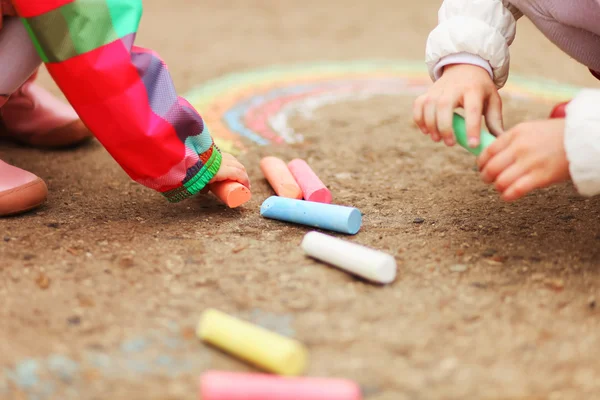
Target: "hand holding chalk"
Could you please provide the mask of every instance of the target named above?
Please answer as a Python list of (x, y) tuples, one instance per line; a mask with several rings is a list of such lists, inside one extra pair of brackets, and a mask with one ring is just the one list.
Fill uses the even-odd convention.
[(460, 115), (455, 113), (453, 119), (453, 128), (457, 143), (474, 155), (479, 156), (482, 151), (496, 140), (495, 136), (483, 129), (482, 130), (480, 136), (480, 144), (478, 147), (474, 148), (469, 147), (468, 142), (467, 132), (465, 119)]
[(223, 181), (221, 182), (216, 182), (209, 185), (209, 190), (218, 198), (230, 208), (236, 208), (247, 202), (251, 199), (251, 194), (250, 190), (238, 182), (232, 181)]

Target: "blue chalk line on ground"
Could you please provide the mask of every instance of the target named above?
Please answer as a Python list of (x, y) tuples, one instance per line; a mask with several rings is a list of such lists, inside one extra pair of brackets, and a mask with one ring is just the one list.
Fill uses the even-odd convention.
[[(152, 330), (145, 334), (126, 339), (111, 351), (85, 350), (77, 360), (63, 354), (52, 354), (47, 357), (31, 358), (23, 359), (11, 367), (0, 369), (0, 399), (13, 398), (18, 393), (24, 394), (28, 400), (54, 400), (57, 394), (66, 389), (79, 394), (83, 393), (86, 385), (83, 374), (90, 370), (96, 372), (104, 379), (131, 380), (149, 376), (162, 376), (174, 378), (187, 374), (195, 374), (210, 367), (211, 353), (202, 351), (195, 340), (191, 341), (181, 336), (181, 326), (171, 320), (167, 330)], [(293, 336), (295, 332), (293, 328), (294, 317), (290, 314), (276, 314), (254, 308), (245, 317), (256, 324), (288, 336)]]

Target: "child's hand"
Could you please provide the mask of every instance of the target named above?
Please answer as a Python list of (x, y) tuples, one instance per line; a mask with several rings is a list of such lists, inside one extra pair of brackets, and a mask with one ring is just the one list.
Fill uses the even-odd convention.
[(223, 152), (222, 156), (222, 160), (220, 168), (217, 173), (209, 183), (212, 183), (229, 180), (230, 181), (236, 181), (250, 189), (250, 183), (248, 175), (245, 168), (236, 158), (229, 154)]
[(479, 137), (481, 129), (481, 117), (484, 113), (489, 131), (498, 137), (503, 131), (501, 99), (494, 83), (486, 70), (480, 67), (466, 64), (446, 65), (443, 75), (430, 89), (427, 93), (419, 97), (414, 103), (413, 114), (414, 120), (424, 134), (430, 134), (433, 140), (439, 142), (442, 138), (447, 146), (452, 146), (456, 143), (452, 127), (453, 115), (454, 110), (459, 107), (464, 108), (467, 128), (468, 142), (471, 147), (477, 147), (480, 142)]
[(537, 188), (541, 188), (570, 179), (569, 166), (564, 145), (565, 119), (560, 119), (527, 122), (516, 126), (501, 136), (480, 155), (478, 163), (483, 181), (488, 183), (494, 182), (497, 190), (502, 193), (502, 198), (507, 201), (513, 201), (522, 197)]

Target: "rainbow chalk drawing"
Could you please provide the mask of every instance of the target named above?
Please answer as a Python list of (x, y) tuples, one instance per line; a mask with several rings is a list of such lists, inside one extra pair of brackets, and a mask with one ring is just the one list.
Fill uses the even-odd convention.
[(301, 245), (306, 254), (321, 261), (328, 263), (346, 271), (377, 283), (387, 284), (393, 282), (396, 277), (397, 265), (395, 258), (389, 254), (317, 232), (310, 232), (305, 235)]
[[(315, 110), (326, 105), (347, 101), (362, 100), (375, 96), (408, 96), (413, 97), (422, 93), (432, 84), (422, 61), (382, 60), (364, 60), (348, 62), (324, 62), (283, 66), (275, 66), (228, 75), (208, 82), (191, 91), (186, 97), (201, 113), (217, 144), (222, 150), (236, 154), (247, 150), (248, 144), (262, 145), (299, 143), (303, 141), (302, 135), (296, 133), (289, 123), (290, 117), (299, 116), (311, 118)], [(504, 97), (525, 102), (534, 102), (552, 105), (556, 103), (569, 100), (579, 91), (578, 87), (540, 79), (532, 79), (511, 74), (510, 80), (501, 92)]]
[(474, 155), (479, 156), (481, 152), (495, 141), (497, 139), (493, 135), (484, 129), (481, 130), (480, 137), (480, 145), (474, 149), (468, 145), (468, 140), (465, 119), (460, 115), (455, 113), (453, 119), (453, 128), (456, 139), (459, 145), (460, 145)]
[(308, 362), (308, 351), (302, 344), (295, 340), (284, 337), (263, 328), (230, 316), (214, 309), (204, 311), (197, 328), (197, 334), (200, 339), (267, 371), (288, 376), (300, 375), (306, 369)]
[(302, 199), (302, 191), (288, 167), (282, 159), (270, 156), (263, 158), (260, 162), (260, 167), (265, 177), (277, 195), (283, 197), (294, 199)]
[(358, 209), (350, 207), (299, 200), (285, 198), (273, 196), (265, 200), (262, 205), (260, 212), (262, 217), (273, 219), (305, 225), (317, 228), (353, 235), (359, 231), (362, 224), (362, 214)]
[(303, 198), (308, 201), (324, 203), (332, 203), (332, 196), (329, 190), (305, 161), (300, 159), (296, 159), (291, 161), (288, 165), (290, 171), (302, 190)]
[(202, 400), (362, 400), (361, 388), (352, 381), (341, 379), (304, 378), (290, 378), (259, 374), (236, 373), (215, 371), (209, 371), (200, 377), (200, 395)]

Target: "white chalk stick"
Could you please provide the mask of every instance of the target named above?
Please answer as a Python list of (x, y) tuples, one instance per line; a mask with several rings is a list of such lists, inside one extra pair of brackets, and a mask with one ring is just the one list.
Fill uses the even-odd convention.
[(395, 258), (389, 254), (317, 232), (309, 232), (305, 236), (302, 242), (302, 248), (308, 255), (321, 261), (328, 263), (346, 271), (372, 281), (385, 284), (390, 283), (395, 279), (397, 266)]

